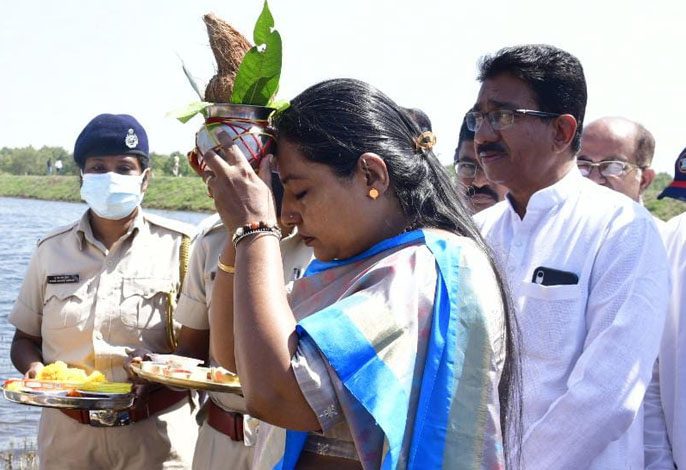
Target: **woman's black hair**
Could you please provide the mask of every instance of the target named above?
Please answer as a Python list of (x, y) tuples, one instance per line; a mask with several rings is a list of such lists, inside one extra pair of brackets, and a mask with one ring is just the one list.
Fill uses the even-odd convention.
[(291, 101), (290, 107), (275, 117), (274, 124), (278, 137), (296, 145), (307, 159), (327, 165), (340, 177), (347, 178), (352, 176), (360, 156), (367, 152), (375, 153), (386, 161), (392, 188), (410, 225), (408, 228), (439, 228), (470, 238), (486, 253), (496, 275), (504, 305), (507, 337), (506, 360), (499, 385), (501, 413), (501, 424), (509, 469), (518, 466), (511, 459), (519, 454), (517, 447), (520, 441), (521, 405), (516, 321), (512, 313), (507, 290), (492, 256), (448, 174), (431, 149), (416, 145), (422, 130), (406, 111), (381, 92), (367, 83), (352, 79), (335, 79), (322, 82), (307, 89)]

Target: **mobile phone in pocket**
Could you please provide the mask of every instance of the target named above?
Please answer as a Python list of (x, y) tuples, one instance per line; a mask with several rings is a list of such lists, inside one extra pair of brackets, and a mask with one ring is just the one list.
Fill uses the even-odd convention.
[(578, 275), (572, 272), (564, 271), (546, 267), (540, 266), (534, 270), (532, 282), (537, 284), (546, 286), (565, 285), (576, 285), (579, 281)]

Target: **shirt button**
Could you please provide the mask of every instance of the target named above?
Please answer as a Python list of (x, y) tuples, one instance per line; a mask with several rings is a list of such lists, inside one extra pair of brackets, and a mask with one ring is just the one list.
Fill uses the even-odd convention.
[(518, 242), (515, 242), (515, 245), (516, 247), (520, 247), (524, 244), (520, 241), (516, 241)]
[(94, 334), (96, 335), (94, 335), (97, 340), (102, 340), (103, 338), (102, 334), (99, 331)]
[(511, 265), (509, 266), (508, 267), (508, 271), (510, 272), (514, 272), (516, 268), (514, 267), (516, 266)]

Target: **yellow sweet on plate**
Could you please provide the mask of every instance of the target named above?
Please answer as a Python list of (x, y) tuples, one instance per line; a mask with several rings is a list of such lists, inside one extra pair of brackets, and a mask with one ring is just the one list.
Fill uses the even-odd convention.
[(4, 385), (4, 389), (8, 391), (18, 392), (22, 390), (24, 388), (24, 384), (23, 380), (19, 379), (12, 379), (14, 380), (9, 380), (5, 381)]
[(42, 368), (36, 376), (36, 380), (48, 380), (79, 384), (88, 383), (106, 382), (106, 378), (100, 371), (95, 371), (88, 375), (86, 373), (83, 369), (70, 367), (62, 361), (56, 361), (55, 363), (49, 364)]

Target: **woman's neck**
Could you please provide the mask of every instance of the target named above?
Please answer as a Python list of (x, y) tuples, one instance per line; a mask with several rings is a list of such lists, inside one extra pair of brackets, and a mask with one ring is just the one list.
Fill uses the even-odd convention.
[(123, 219), (115, 220), (106, 219), (98, 216), (91, 209), (89, 212), (89, 219), (94, 238), (104, 244), (108, 250), (111, 249), (112, 245), (130, 230), (138, 213), (138, 207), (131, 214)]
[(392, 210), (385, 210), (371, 217), (376, 223), (371, 228), (369, 233), (373, 233), (370, 246), (372, 246), (386, 239), (391, 238), (404, 232), (408, 228), (409, 222), (407, 218), (403, 213), (398, 201), (389, 202), (393, 208)]

